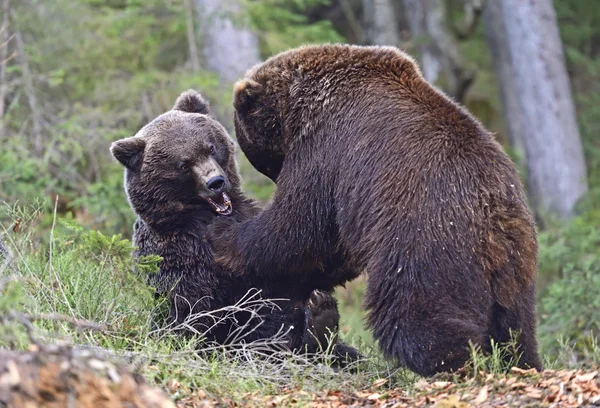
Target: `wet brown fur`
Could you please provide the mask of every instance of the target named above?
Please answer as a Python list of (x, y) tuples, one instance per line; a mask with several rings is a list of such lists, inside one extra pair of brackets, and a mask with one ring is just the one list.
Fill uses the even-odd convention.
[[(250, 219), (258, 213), (255, 203), (244, 196), (240, 188), (240, 180), (235, 159), (235, 145), (223, 127), (209, 115), (209, 107), (199, 94), (188, 90), (180, 96), (172, 110), (156, 118), (142, 129), (136, 136), (115, 142), (111, 147), (111, 153), (125, 166), (125, 189), (132, 208), (138, 217), (134, 227), (134, 242), (138, 248), (136, 256), (155, 254), (162, 256), (159, 273), (150, 280), (160, 294), (168, 295), (170, 300), (170, 314), (168, 322), (181, 324), (193, 313), (204, 313), (204, 317), (196, 318), (191, 325), (197, 331), (208, 334), (208, 340), (223, 344), (240, 341), (232, 334), (236, 328), (249, 322), (244, 339), (245, 343), (269, 339), (280, 333), (289, 332), (286, 346), (292, 349), (307, 348), (309, 352), (316, 352), (319, 346), (316, 340), (323, 341), (337, 331), (339, 318), (336, 300), (329, 294), (291, 285), (288, 279), (266, 279), (262, 276), (247, 274), (243, 276), (215, 263), (208, 243), (205, 237), (208, 225), (219, 217), (202, 197), (213, 194), (206, 187), (207, 179), (216, 175), (224, 176), (227, 193), (232, 200), (233, 212), (227, 219), (231, 222), (240, 222)], [(251, 290), (260, 290), (262, 299), (278, 298), (275, 307), (264, 306), (255, 317), (245, 312), (236, 312), (235, 317), (216, 324), (213, 318), (220, 315), (216, 312), (207, 317), (206, 312), (234, 305)], [(358, 357), (356, 351), (339, 343), (334, 347), (339, 357)]]
[(286, 275), (295, 282), (312, 282), (316, 288), (329, 288), (354, 278), (358, 270), (367, 270), (368, 282), (365, 305), (369, 313), (368, 323), (386, 356), (424, 375), (461, 368), (469, 356), (468, 341), (490, 350), (490, 337), (497, 342), (509, 341), (511, 330), (519, 332), (520, 365), (541, 369), (535, 333), (535, 281), (537, 266), (537, 233), (514, 165), (488, 131), (471, 115), (424, 80), (415, 62), (396, 48), (330, 45), (306, 47), (284, 52), (251, 69), (236, 86), (234, 96), (236, 135), (242, 149), (254, 167), (278, 183), (272, 204), (255, 219), (228, 227), (223, 222), (212, 225), (210, 238), (219, 262), (231, 268), (278, 278)]

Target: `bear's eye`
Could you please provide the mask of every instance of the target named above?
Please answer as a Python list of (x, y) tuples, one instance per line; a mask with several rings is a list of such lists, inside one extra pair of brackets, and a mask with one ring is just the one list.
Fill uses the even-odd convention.
[(210, 146), (210, 155), (215, 155), (216, 153), (215, 147), (214, 146)]
[(178, 168), (183, 171), (187, 171), (189, 167), (188, 166), (185, 162), (179, 162), (178, 164)]

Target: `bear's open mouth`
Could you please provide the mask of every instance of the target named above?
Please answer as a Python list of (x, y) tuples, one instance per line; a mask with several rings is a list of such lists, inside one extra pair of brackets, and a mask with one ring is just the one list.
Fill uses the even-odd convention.
[(220, 215), (230, 215), (232, 212), (232, 204), (230, 199), (226, 193), (222, 193), (222, 194), (213, 198), (206, 198), (206, 200), (216, 213)]

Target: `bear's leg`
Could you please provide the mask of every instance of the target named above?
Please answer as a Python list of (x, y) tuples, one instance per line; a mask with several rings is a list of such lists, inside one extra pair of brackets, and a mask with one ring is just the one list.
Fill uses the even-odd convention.
[[(535, 368), (540, 372), (542, 369), (542, 365), (538, 351), (536, 335), (535, 292), (535, 287), (532, 283), (529, 287), (517, 294), (511, 307), (507, 308), (503, 307), (496, 303), (493, 307), (491, 336), (495, 342), (500, 344), (512, 341), (511, 336), (511, 332), (518, 336), (516, 340), (517, 352), (520, 356), (518, 366), (522, 368)], [(514, 356), (507, 356), (508, 359)]]
[(440, 372), (455, 371), (463, 367), (471, 356), (470, 342), (482, 348), (485, 352), (489, 351), (489, 318), (492, 302), (491, 294), (475, 278), (468, 286), (437, 280), (432, 284), (423, 283), (407, 274), (402, 277), (396, 276), (394, 282), (379, 281), (370, 274), (365, 305), (369, 312), (368, 323), (386, 358), (394, 359), (400, 364), (423, 376), (429, 376)]
[(343, 368), (349, 365), (358, 361), (363, 358), (362, 354), (355, 348), (346, 344), (339, 340), (338, 340), (333, 347), (333, 354), (335, 358), (334, 362), (336, 366)]
[(471, 356), (470, 344), (481, 347), (486, 353), (489, 349), (487, 328), (482, 324), (478, 324), (474, 321), (466, 321), (460, 318), (456, 319), (442, 317), (438, 319), (434, 318), (425, 322), (410, 321), (398, 328), (403, 332), (398, 333), (397, 339), (401, 339), (402, 345), (396, 344), (392, 346), (393, 352), (403, 360), (406, 367), (423, 376), (430, 376), (440, 372), (455, 372), (464, 367)]

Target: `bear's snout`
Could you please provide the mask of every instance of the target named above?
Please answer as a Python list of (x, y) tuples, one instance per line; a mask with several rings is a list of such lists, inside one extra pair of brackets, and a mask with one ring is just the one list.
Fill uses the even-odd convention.
[(220, 175), (218, 176), (213, 177), (207, 181), (206, 186), (209, 190), (216, 193), (222, 193), (225, 187), (225, 178)]

